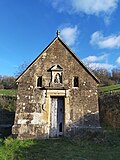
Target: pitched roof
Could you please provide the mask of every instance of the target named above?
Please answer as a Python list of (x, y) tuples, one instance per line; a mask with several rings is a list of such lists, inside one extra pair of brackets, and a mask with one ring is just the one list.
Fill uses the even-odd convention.
[(82, 66), (93, 78), (97, 83), (100, 83), (99, 79), (95, 76), (93, 72), (90, 71), (87, 67), (75, 54), (67, 45), (64, 41), (63, 43), (63, 41), (59, 36), (58, 34), (57, 37), (55, 37), (51, 43), (46, 47), (34, 61), (25, 69), (23, 73), (19, 76), (18, 77), (16, 80), (16, 82), (18, 82), (20, 78), (21, 78), (24, 73), (25, 75), (25, 73), (34, 63), (42, 54), (42, 53), (48, 49), (56, 40), (59, 40), (64, 46), (72, 55), (79, 63), (81, 66), (82, 64)]

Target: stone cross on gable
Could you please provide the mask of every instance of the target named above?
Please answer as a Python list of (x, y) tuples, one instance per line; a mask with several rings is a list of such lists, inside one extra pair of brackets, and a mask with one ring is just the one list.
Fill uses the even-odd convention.
[(58, 29), (56, 33), (57, 35), (58, 38), (60, 35), (60, 31)]

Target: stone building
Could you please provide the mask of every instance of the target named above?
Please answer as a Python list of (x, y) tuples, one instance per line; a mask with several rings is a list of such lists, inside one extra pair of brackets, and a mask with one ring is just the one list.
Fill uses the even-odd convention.
[(97, 85), (99, 81), (95, 76), (78, 58), (62, 40), (58, 33), (56, 37), (43, 51), (28, 67), (17, 79), (18, 88), (17, 101), (17, 105), (14, 124), (12, 128), (12, 132), (16, 137), (20, 139), (37, 138), (46, 138), (64, 136), (68, 136), (75, 135), (82, 128), (95, 128), (99, 127), (99, 115), (98, 104)]

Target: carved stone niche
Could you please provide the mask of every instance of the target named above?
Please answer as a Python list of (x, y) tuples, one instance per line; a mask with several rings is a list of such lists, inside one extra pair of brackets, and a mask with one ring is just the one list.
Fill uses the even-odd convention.
[(55, 87), (61, 88), (59, 87), (64, 87), (63, 82), (63, 68), (59, 65), (55, 65), (51, 67), (49, 71), (51, 71), (51, 78), (50, 87), (54, 87), (57, 88)]

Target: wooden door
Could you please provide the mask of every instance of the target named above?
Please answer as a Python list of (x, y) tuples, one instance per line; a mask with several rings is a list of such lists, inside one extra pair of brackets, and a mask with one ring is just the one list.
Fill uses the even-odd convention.
[(62, 136), (64, 132), (64, 97), (51, 97), (51, 106), (50, 121), (50, 137), (55, 137)]

